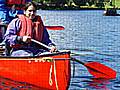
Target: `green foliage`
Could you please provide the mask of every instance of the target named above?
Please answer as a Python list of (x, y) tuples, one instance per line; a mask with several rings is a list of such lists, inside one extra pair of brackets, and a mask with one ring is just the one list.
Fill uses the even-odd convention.
[(32, 1), (38, 2), (51, 3), (56, 3), (56, 7), (58, 5), (59, 6), (61, 4), (65, 5), (66, 3), (68, 7), (69, 5), (68, 6), (69, 2), (72, 2), (70, 1), (74, 2), (77, 7), (80, 6), (88, 6), (89, 9), (90, 7), (93, 8), (92, 6), (96, 6), (98, 8), (104, 8), (109, 7), (113, 6), (111, 7), (116, 6), (114, 7), (120, 8), (120, 0), (112, 0), (111, 4), (106, 6), (105, 7), (104, 3), (109, 3), (110, 0), (34, 0)]

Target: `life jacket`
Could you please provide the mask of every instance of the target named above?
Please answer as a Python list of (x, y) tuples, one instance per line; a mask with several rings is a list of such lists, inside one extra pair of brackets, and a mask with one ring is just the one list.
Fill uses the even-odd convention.
[(26, 2), (26, 0), (7, 0), (7, 3), (8, 5), (13, 4), (21, 5), (22, 3), (24, 5)]
[(24, 7), (27, 2), (31, 2), (33, 0), (6, 0), (7, 7), (10, 8), (11, 8), (12, 5), (16, 5), (16, 9), (19, 10), (24, 10)]
[(18, 35), (21, 36), (26, 36), (24, 35), (30, 36), (36, 40), (41, 41), (42, 41), (44, 26), (42, 20), (40, 16), (36, 16), (35, 19), (34, 23), (33, 21), (32, 23), (32, 20), (31, 20), (25, 16), (23, 15), (18, 15), (18, 17), (21, 21), (21, 25), (20, 32), (18, 32)]
[[(40, 41), (42, 41), (43, 36), (44, 26), (42, 20), (40, 16), (36, 16), (35, 19), (34, 23), (33, 21), (32, 23), (32, 20), (31, 20), (25, 16), (23, 15), (18, 15), (18, 19), (19, 18), (21, 22), (20, 31), (16, 34), (19, 36), (29, 36), (34, 39)], [(13, 48), (17, 48), (23, 45), (17, 44), (16, 45), (12, 45)]]

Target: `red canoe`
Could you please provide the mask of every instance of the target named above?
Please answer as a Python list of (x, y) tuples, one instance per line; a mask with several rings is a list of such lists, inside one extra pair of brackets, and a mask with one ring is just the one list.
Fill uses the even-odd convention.
[(11, 80), (17, 82), (24, 82), (38, 87), (39, 89), (37, 90), (67, 90), (69, 86), (70, 80), (71, 74), (70, 76), (71, 71), (70, 60), (70, 52), (68, 51), (61, 51), (61, 52), (50, 54), (42, 55), (38, 57), (39, 56), (33, 57), (0, 57), (0, 77), (3, 77)]

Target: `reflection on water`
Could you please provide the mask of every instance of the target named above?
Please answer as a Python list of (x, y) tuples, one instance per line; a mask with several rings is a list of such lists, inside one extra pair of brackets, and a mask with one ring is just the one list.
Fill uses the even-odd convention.
[(25, 82), (20, 82), (9, 79), (2, 77), (0, 77), (0, 90), (43, 90), (41, 88), (30, 84)]
[(87, 85), (86, 86), (91, 88), (96, 89), (108, 90), (107, 85), (108, 84), (111, 82), (109, 80), (101, 79), (93, 79), (95, 78), (91, 79), (90, 81), (81, 81), (83, 82), (87, 82)]

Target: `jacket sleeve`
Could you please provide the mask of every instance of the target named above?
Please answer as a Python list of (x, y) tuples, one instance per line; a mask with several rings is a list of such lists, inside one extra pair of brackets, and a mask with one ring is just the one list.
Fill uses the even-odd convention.
[(10, 46), (14, 45), (18, 43), (18, 39), (17, 41), (18, 38), (17, 33), (19, 30), (21, 22), (20, 21), (17, 17), (16, 19), (12, 20), (8, 26), (8, 27), (4, 36), (4, 41), (10, 45)]
[(53, 45), (54, 47), (55, 45), (50, 39), (50, 37), (47, 30), (46, 29), (45, 27), (44, 29), (42, 42), (43, 43), (49, 46)]

